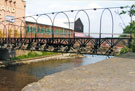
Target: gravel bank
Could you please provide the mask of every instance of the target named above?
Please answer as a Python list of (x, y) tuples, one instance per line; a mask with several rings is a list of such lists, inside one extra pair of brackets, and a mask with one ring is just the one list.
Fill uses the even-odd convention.
[(22, 91), (135, 91), (135, 54), (129, 53), (128, 54), (113, 58), (105, 60), (101, 62), (94, 64), (92, 64), (85, 66), (77, 68), (74, 68), (74, 69), (61, 72), (48, 76), (45, 77), (37, 82), (32, 83), (23, 88)]

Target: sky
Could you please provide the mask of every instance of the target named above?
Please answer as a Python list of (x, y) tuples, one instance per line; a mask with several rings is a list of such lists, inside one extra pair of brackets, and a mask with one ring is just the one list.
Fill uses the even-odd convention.
[[(26, 16), (32, 15), (41, 14), (60, 11), (73, 10), (85, 9), (98, 8), (116, 7), (125, 6), (129, 6), (133, 4), (135, 4), (135, 1), (133, 0), (97, 0), (26, 0)], [(103, 10), (98, 10), (94, 11), (93, 10), (89, 11), (85, 11), (88, 13), (90, 20), (90, 27), (89, 24), (88, 18), (84, 12), (80, 12), (77, 17), (78, 19), (79, 17), (82, 21), (84, 26), (84, 33), (99, 33), (100, 27), (100, 17)], [(123, 28), (125, 27), (123, 23), (126, 23), (124, 24), (128, 25), (130, 21), (130, 18), (126, 15), (122, 15), (121, 18), (118, 14), (118, 12), (121, 12), (121, 9), (115, 9), (111, 10), (113, 15), (114, 23), (114, 33), (121, 33), (123, 32)], [(102, 24), (102, 33), (111, 33), (112, 31), (112, 21), (110, 13), (107, 11), (105, 11), (104, 15), (103, 13)], [(69, 25), (67, 24), (68, 20), (67, 22), (68, 19), (62, 14), (60, 14), (56, 17), (54, 25), (56, 26), (67, 27), (68, 29)], [(43, 16), (38, 19), (38, 23), (51, 24), (50, 20), (45, 16)], [(69, 17), (70, 22), (73, 22), (74, 22), (75, 18), (75, 14), (78, 12), (72, 12), (74, 13), (68, 12), (70, 13), (66, 13)], [(53, 20), (54, 16), (54, 15), (50, 14), (52, 15), (49, 15)], [(71, 23), (70, 29), (71, 28), (73, 28), (73, 23)], [(29, 18), (25, 20), (33, 21), (33, 20)], [(36, 16), (35, 18), (37, 18)], [(123, 19), (123, 22), (122, 21)]]

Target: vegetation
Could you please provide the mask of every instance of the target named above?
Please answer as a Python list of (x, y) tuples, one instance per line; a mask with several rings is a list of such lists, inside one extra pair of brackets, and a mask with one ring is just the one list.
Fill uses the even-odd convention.
[(130, 49), (128, 47), (124, 47), (120, 52), (120, 54), (123, 54), (129, 52)]
[(28, 55), (24, 55), (12, 58), (10, 59), (13, 60), (19, 60), (32, 58), (44, 56), (55, 55), (53, 54), (57, 54), (59, 53), (51, 52), (36, 52), (32, 51), (34, 52), (29, 52)]
[[(126, 26), (123, 31), (123, 34), (127, 34), (127, 33), (131, 35), (132, 39), (131, 44), (129, 47), (131, 49), (129, 49), (126, 47), (122, 49), (120, 53), (123, 54), (121, 53), (125, 53), (129, 51), (129, 50), (133, 52), (135, 52), (135, 21), (133, 20), (133, 16), (135, 16), (135, 4), (133, 4), (129, 9), (123, 10), (122, 11), (120, 14), (120, 15), (124, 14), (128, 14), (128, 16), (129, 16), (131, 21), (130, 21), (129, 25)], [(125, 37), (126, 37), (126, 35), (122, 36)], [(128, 7), (127, 5), (126, 7)], [(128, 35), (128, 37), (129, 37), (129, 36)]]
[(122, 50), (115, 55), (118, 56), (121, 54), (122, 54), (126, 53), (130, 51), (130, 47), (129, 49), (126, 45), (125, 47), (121, 49)]
[(124, 33), (133, 33), (131, 34), (135, 35), (135, 21), (132, 21), (129, 26), (128, 24), (124, 30)]
[(18, 30), (14, 30), (14, 37), (18, 37)]
[(127, 9), (129, 6), (125, 6), (124, 8), (126, 8), (126, 10), (122, 10), (122, 13), (121, 11), (120, 15), (124, 14), (128, 14), (131, 20), (132, 23), (133, 19), (133, 16), (135, 16), (135, 4), (134, 4), (131, 6), (130, 7), (129, 10)]
[(10, 28), (8, 32), (9, 32), (8, 36), (9, 34), (9, 37), (11, 37), (13, 30), (11, 29)]
[(3, 34), (1, 28), (0, 31), (0, 37), (3, 37)]

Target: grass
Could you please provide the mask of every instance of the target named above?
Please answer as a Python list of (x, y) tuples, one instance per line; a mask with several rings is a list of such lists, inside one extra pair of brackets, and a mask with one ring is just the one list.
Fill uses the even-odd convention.
[(44, 56), (46, 56), (58, 54), (59, 53), (51, 52), (29, 52), (28, 55), (24, 55), (16, 57), (11, 58), (11, 60), (19, 60), (32, 58)]

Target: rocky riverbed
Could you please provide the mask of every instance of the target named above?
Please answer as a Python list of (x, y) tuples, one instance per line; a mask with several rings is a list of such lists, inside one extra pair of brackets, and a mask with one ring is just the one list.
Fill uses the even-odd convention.
[(74, 69), (61, 72), (57, 73), (52, 75), (46, 76), (42, 79), (37, 82), (32, 83), (23, 88), (22, 91), (135, 91), (135, 54), (131, 53), (129, 53), (118, 57), (117, 57), (105, 60), (101, 62), (95, 63), (97, 64), (92, 64), (85, 66), (77, 68), (74, 68)]

